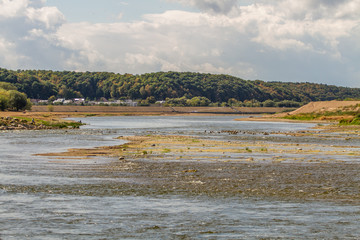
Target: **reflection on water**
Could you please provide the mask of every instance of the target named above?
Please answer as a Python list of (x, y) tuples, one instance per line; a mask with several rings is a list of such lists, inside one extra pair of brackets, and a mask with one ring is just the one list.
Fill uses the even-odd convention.
[[(39, 153), (63, 151), (69, 148), (86, 148), (121, 144), (122, 142), (113, 138), (122, 135), (137, 135), (150, 133), (163, 134), (182, 134), (236, 140), (241, 140), (241, 136), (229, 136), (228, 134), (204, 135), (204, 131), (243, 130), (245, 138), (248, 134), (255, 140), (260, 137), (264, 141), (315, 141), (311, 137), (299, 139), (282, 135), (270, 136), (265, 140), (260, 132), (295, 131), (310, 128), (312, 124), (238, 122), (232, 120), (234, 116), (164, 117), (105, 117), (80, 119), (87, 124), (82, 129), (65, 131), (59, 130), (0, 132), (0, 239), (222, 239), (258, 239), (262, 238), (323, 239), (346, 238), (355, 239), (360, 236), (358, 225), (360, 218), (359, 206), (321, 202), (289, 202), (266, 199), (249, 199), (170, 195), (149, 196), (140, 194), (112, 196), (85, 196), (75, 191), (67, 193), (66, 186), (96, 185), (119, 180), (110, 176), (105, 179), (83, 173), (96, 165), (117, 160), (110, 158), (75, 159), (69, 160), (35, 156), (32, 154)], [(326, 139), (322, 139), (323, 144), (337, 144)], [(51, 191), (52, 186), (57, 186), (60, 190), (55, 193)], [(48, 191), (36, 191), (42, 187)]]

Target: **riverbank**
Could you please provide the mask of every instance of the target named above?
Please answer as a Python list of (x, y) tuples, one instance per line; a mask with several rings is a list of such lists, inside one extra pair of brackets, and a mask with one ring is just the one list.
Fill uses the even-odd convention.
[(359, 125), (358, 120), (360, 109), (360, 101), (338, 101), (334, 100), (332, 101), (327, 101), (311, 102), (293, 111), (278, 113), (272, 115), (256, 116), (252, 116), (248, 118), (244, 118), (236, 119), (238, 121), (253, 121), (264, 122), (268, 121), (277, 122), (301, 122), (314, 123), (325, 124), (332, 123), (351, 126), (352, 125)]
[(45, 125), (41, 123), (35, 123), (34, 119), (29, 121), (25, 119), (21, 119), (10, 117), (0, 117), (0, 131), (5, 130), (35, 130), (50, 129), (50, 127)]
[(31, 112), (51, 112), (60, 113), (83, 114), (91, 114), (128, 115), (164, 115), (187, 114), (256, 114), (271, 114), (278, 113), (291, 110), (291, 108), (263, 107), (173, 107), (151, 106), (146, 106), (144, 107), (140, 106), (136, 107), (122, 106), (80, 106), (60, 105), (50, 106), (33, 106)]
[[(271, 114), (284, 111), (289, 111), (289, 108), (267, 108), (257, 107), (253, 108), (247, 107), (234, 108), (230, 107), (137, 107), (115, 106), (67, 106), (59, 105), (57, 106), (33, 106), (31, 111), (18, 112), (8, 111), (0, 111), (0, 117), (3, 118), (3, 123), (0, 127), (3, 126), (0, 130), (29, 129), (46, 129), (53, 125), (56, 129), (60, 125), (68, 125), (72, 122), (63, 119), (74, 117), (110, 116), (163, 116), (182, 115), (186, 116), (193, 115), (234, 115), (253, 114), (257, 115), (262, 114)], [(11, 119), (19, 119), (24, 122), (26, 118), (27, 123), (22, 125), (9, 127), (14, 123)], [(9, 121), (5, 120), (9, 117)], [(34, 118), (35, 124), (32, 121)], [(43, 124), (45, 122), (48, 124)], [(45, 125), (45, 127), (40, 125)]]
[(0, 117), (0, 131), (13, 130), (41, 130), (48, 129), (75, 128), (79, 128), (83, 123), (73, 121), (69, 121), (62, 119), (66, 116), (60, 115), (33, 114), (13, 112), (1, 112)]

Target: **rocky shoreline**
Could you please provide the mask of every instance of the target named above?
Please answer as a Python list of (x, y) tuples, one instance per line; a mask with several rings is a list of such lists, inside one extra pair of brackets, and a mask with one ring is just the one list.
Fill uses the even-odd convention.
[(0, 117), (0, 131), (3, 130), (37, 130), (48, 129), (52, 128), (43, 124), (38, 123), (37, 124), (33, 118), (31, 121), (24, 119), (21, 120), (16, 118), (10, 117)]

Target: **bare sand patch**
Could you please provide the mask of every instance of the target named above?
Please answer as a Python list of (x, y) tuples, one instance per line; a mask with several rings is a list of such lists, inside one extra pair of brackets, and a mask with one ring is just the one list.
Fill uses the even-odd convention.
[(331, 112), (339, 110), (343, 110), (346, 107), (354, 107), (353, 110), (358, 110), (359, 108), (358, 104), (360, 104), (360, 101), (337, 101), (333, 100), (335, 101), (327, 101), (311, 102), (303, 106), (296, 110), (289, 113), (291, 115), (305, 113), (312, 113)]

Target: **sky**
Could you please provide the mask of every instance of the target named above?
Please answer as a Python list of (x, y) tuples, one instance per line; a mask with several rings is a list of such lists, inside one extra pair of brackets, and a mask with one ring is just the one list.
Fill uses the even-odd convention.
[(252, 0), (65, 0), (0, 0), (0, 67), (10, 69), (30, 69), (80, 71), (103, 71), (138, 74), (162, 71), (200, 72), (204, 73), (227, 74), (250, 80), (294, 82), (310, 82), (360, 88), (360, 0)]

